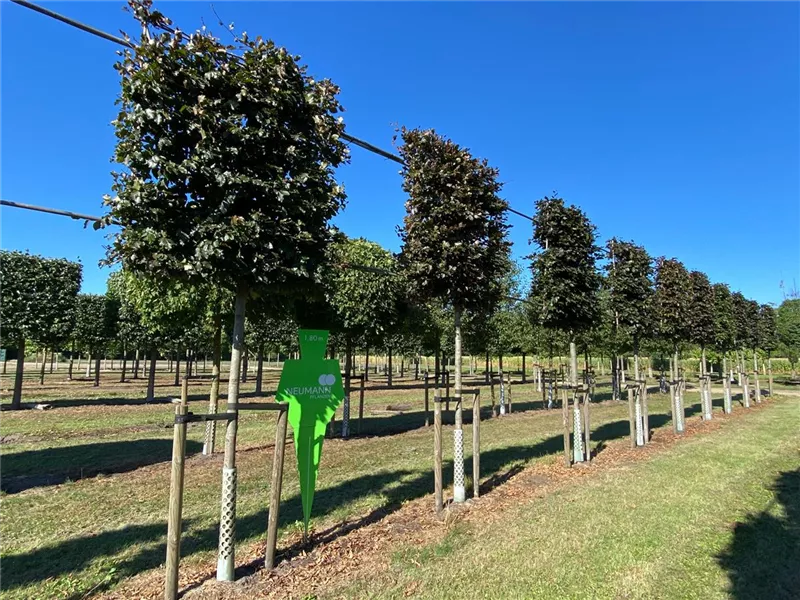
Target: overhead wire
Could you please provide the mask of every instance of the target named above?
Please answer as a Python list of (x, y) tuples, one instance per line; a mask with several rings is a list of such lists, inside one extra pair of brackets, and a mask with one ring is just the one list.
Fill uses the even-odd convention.
[[(13, 3), (54, 19), (85, 32), (130, 49), (135, 49), (135, 45), (122, 37), (116, 36), (84, 23), (26, 0), (9, 0)], [(340, 135), (344, 140), (361, 148), (399, 164), (405, 164), (401, 157), (350, 134), (344, 132)], [(507, 206), (507, 211), (530, 221), (534, 220), (531, 216)], [(186, 35), (170, 27), (162, 25), (160, 28), (175, 34), (177, 31), (182, 37)], [(242, 60), (238, 55), (228, 52), (230, 56)]]

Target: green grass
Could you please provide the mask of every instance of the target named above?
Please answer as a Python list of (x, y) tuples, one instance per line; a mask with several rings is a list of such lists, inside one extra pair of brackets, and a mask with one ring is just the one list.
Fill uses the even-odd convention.
[[(103, 590), (134, 574), (161, 567), (164, 557), (173, 407), (167, 404), (145, 405), (95, 401), (142, 397), (113, 387), (87, 392), (85, 384), (38, 396), (58, 407), (50, 411), (3, 412), (3, 478), (18, 477), (23, 490), (3, 496), (2, 541), (2, 598), (78, 598), (91, 590)], [(431, 467), (432, 430), (422, 428), (422, 390), (367, 391), (364, 429), (371, 437), (326, 441), (314, 508), (313, 526), (320, 530), (378, 509), (393, 511), (406, 501), (430, 494), (433, 486)], [(482, 479), (540, 461), (560, 452), (561, 412), (536, 410), (482, 423)], [(189, 428), (184, 511), (183, 565), (211, 564), (215, 560), (222, 457), (206, 458), (198, 455), (203, 434), (201, 425)], [(240, 423), (239, 484), (237, 534), (240, 545), (252, 544), (264, 538), (274, 430), (274, 420), (265, 414), (245, 413)], [(604, 443), (627, 436), (627, 406), (606, 402), (592, 407), (593, 440)], [(294, 458), (290, 449), (283, 489), (279, 548), (299, 528), (301, 510)], [(441, 545), (427, 550), (424, 565), (461, 557), (461, 547), (475, 537), (476, 531), (454, 529)], [(666, 399), (656, 395), (651, 400), (652, 425), (670, 428)], [(529, 386), (514, 386), (515, 412), (541, 397)], [(191, 411), (206, 412), (206, 383), (194, 385)], [(798, 407), (792, 399), (758, 414), (782, 414), (786, 428), (787, 406)], [(386, 414), (388, 404), (413, 404), (413, 410), (404, 414)], [(452, 448), (445, 443), (446, 481), (452, 480)], [(686, 395), (691, 414), (698, 414), (697, 395)], [(110, 475), (69, 481), (98, 469)], [(602, 506), (615, 506), (613, 496), (602, 492)], [(465, 444), (468, 460), (472, 433), (467, 426)], [(401, 577), (409, 576), (400, 557), (396, 565)], [(488, 405), (488, 389), (482, 392), (484, 406)], [(172, 396), (178, 388), (163, 386)], [(545, 505), (560, 506), (552, 498)]]
[(489, 525), (474, 521), (459, 524), (455, 543), (451, 538), (430, 547), (410, 547), (397, 550), (389, 576), (361, 578), (351, 587), (331, 591), (330, 597), (338, 595), (383, 598), (402, 598), (410, 585), (418, 598), (544, 598), (787, 599), (800, 597), (800, 407), (795, 399), (784, 401), (706, 435), (693, 437), (650, 460), (610, 469), (551, 494), (542, 501), (523, 503)]

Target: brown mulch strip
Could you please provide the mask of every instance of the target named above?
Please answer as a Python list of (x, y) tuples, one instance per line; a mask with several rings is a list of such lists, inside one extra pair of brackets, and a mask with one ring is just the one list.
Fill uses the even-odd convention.
[[(312, 533), (312, 546), (303, 551), (299, 533), (282, 542), (295, 550), (293, 555), (268, 573), (262, 567), (264, 543), (239, 548), (237, 582), (224, 584), (215, 580), (215, 564), (183, 565), (180, 572), (181, 597), (195, 599), (285, 599), (302, 598), (334, 589), (360, 577), (387, 578), (387, 585), (391, 585), (389, 567), (393, 552), (404, 546), (422, 547), (441, 541), (450, 527), (459, 521), (485, 524), (507, 516), (504, 512), (541, 497), (583, 478), (592, 477), (623, 465), (638, 462), (665, 451), (681, 440), (716, 431), (726, 422), (746, 417), (751, 412), (763, 410), (771, 401), (753, 405), (749, 411), (737, 406), (732, 416), (716, 412), (713, 421), (703, 422), (699, 415), (686, 420), (686, 432), (680, 436), (664, 428), (656, 431), (650, 443), (644, 447), (631, 448), (629, 438), (610, 441), (592, 461), (591, 466), (565, 467), (562, 454), (550, 456), (513, 474), (503, 483), (460, 506), (450, 506), (439, 516), (434, 515), (432, 498), (428, 496), (405, 503), (401, 508), (385, 516), (373, 514), (362, 518), (366, 523), (363, 527), (356, 518), (325, 531)], [(123, 581), (115, 590), (96, 597), (108, 600), (163, 598), (163, 569), (147, 571)]]

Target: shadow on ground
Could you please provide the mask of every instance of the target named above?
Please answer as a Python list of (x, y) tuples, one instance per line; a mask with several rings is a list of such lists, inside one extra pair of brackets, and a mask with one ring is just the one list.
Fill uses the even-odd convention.
[[(171, 439), (143, 439), (137, 440), (96, 443), (48, 448), (4, 454), (2, 458), (2, 480), (0, 480), (0, 490), (7, 493), (15, 493), (35, 487), (55, 485), (97, 475), (129, 472), (143, 466), (171, 460), (173, 443)], [(202, 450), (202, 444), (189, 439), (186, 444), (187, 455), (196, 454)]]
[[(113, 560), (116, 568), (115, 577), (97, 587), (96, 592), (111, 586), (117, 580), (162, 565), (165, 557), (166, 523), (136, 525), (95, 535), (78, 537), (20, 554), (3, 556), (3, 589), (11, 589), (80, 571), (96, 560)], [(296, 544), (286, 548), (279, 548), (279, 560), (290, 558), (318, 544), (328, 542), (354, 530), (376, 522), (399, 509), (407, 501), (430, 495), (434, 484), (432, 472), (397, 470), (363, 475), (317, 491), (314, 500), (314, 518), (320, 519), (346, 504), (377, 494), (385, 499), (382, 505), (363, 517), (312, 534), (309, 545)], [(481, 452), (481, 491), (485, 492), (510, 479), (532, 459), (563, 451), (563, 436), (555, 435), (530, 445), (520, 445)], [(180, 553), (185, 557), (201, 551), (211, 551), (218, 546), (218, 526), (192, 530), (187, 520)], [(266, 509), (241, 517), (236, 522), (237, 540), (252, 539), (265, 535), (267, 513)], [(621, 420), (599, 426), (592, 434), (592, 439), (601, 444), (628, 435), (628, 421)], [(284, 526), (302, 521), (302, 502), (299, 494), (283, 501), (280, 511), (280, 523)], [(168, 460), (171, 446), (171, 440), (152, 440), (151, 443), (166, 444), (162, 450), (129, 448), (124, 451), (135, 455), (160, 453), (158, 460)], [(261, 568), (263, 561), (259, 560), (237, 569), (237, 578)], [(654, 414), (649, 417), (652, 427), (662, 426), (670, 420), (666, 415)], [(133, 556), (121, 559), (116, 555), (132, 546), (142, 546)], [(453, 481), (452, 460), (444, 464), (444, 481)], [(98, 444), (97, 453), (111, 452), (107, 445)], [(467, 458), (466, 465), (468, 477), (472, 462)], [(198, 443), (191, 451), (200, 450)]]
[(720, 565), (727, 571), (730, 582), (729, 592), (735, 600), (794, 600), (800, 597), (800, 469), (781, 473), (773, 488), (774, 498), (766, 509), (760, 513), (750, 515), (733, 526), (733, 538), (729, 546), (716, 557)]

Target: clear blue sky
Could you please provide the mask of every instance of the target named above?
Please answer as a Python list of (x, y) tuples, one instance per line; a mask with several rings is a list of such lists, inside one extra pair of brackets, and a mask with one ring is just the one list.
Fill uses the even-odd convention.
[[(800, 281), (800, 3), (332, 3), (216, 2), (217, 13), (240, 30), (269, 37), (302, 57), (314, 76), (332, 78), (341, 88), (348, 132), (388, 149), (395, 125), (434, 127), (499, 167), (506, 197), (514, 208), (530, 214), (535, 200), (554, 190), (587, 212), (603, 242), (613, 235), (643, 244), (652, 255), (674, 257), (760, 302), (781, 302), (780, 281)], [(2, 198), (99, 214), (101, 195), (109, 191), (117, 80), (114, 45), (7, 2), (2, 2)], [(351, 164), (339, 171), (350, 201), (336, 222), (349, 235), (366, 237), (398, 251), (396, 228), (405, 213), (397, 165), (354, 147)], [(103, 292), (108, 271), (97, 268), (106, 242), (102, 234), (60, 217), (2, 209), (2, 247), (83, 260), (85, 291)], [(50, 2), (46, 6), (109, 31), (138, 31), (122, 2)], [(223, 35), (207, 2), (155, 2), (185, 30), (205, 23)], [(515, 257), (529, 253), (530, 223), (510, 215)]]

